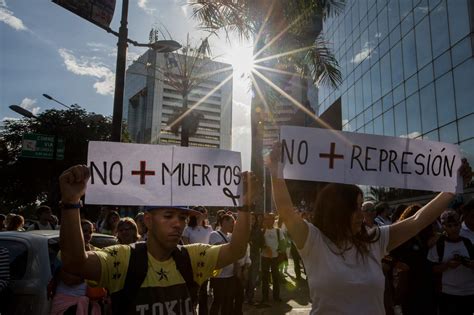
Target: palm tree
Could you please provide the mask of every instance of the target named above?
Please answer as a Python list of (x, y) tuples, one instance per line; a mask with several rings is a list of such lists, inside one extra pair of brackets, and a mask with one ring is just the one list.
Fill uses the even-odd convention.
[[(165, 62), (163, 67), (157, 67), (154, 69), (163, 75), (163, 79), (154, 78), (162, 81), (181, 94), (182, 100), (182, 106), (175, 109), (173, 113), (169, 118), (167, 122), (168, 128), (175, 134), (181, 137), (181, 146), (189, 146), (189, 138), (196, 134), (198, 129), (200, 120), (204, 118), (203, 114), (193, 107), (189, 108), (189, 96), (197, 87), (217, 73), (227, 70), (222, 68), (221, 71), (211, 71), (212, 65), (212, 61), (210, 48), (207, 37), (202, 40), (198, 46), (193, 46), (188, 34), (186, 44), (176, 53), (164, 53)], [(152, 29), (149, 36), (150, 43), (157, 41), (160, 35), (164, 37), (163, 32), (157, 29)], [(151, 64), (146, 64), (146, 66), (151, 66)]]
[(199, 121), (205, 116), (196, 109), (190, 110), (188, 107), (190, 93), (203, 82), (207, 80), (212, 74), (207, 68), (211, 62), (210, 55), (210, 50), (207, 37), (205, 38), (197, 48), (192, 47), (188, 34), (186, 45), (180, 49), (179, 54), (169, 54), (165, 55), (169, 62), (166, 62), (166, 71), (163, 72), (165, 83), (171, 86), (182, 95), (182, 108), (175, 110), (174, 114), (170, 117), (167, 124), (171, 131), (177, 135), (181, 134), (181, 146), (189, 146), (189, 138), (196, 133), (199, 125)]
[[(337, 87), (342, 80), (337, 61), (331, 52), (321, 34), (322, 20), (343, 11), (345, 0), (294, 0), (290, 1), (282, 0), (192, 0), (193, 15), (205, 29), (213, 33), (223, 29), (227, 36), (231, 33), (237, 33), (241, 39), (254, 40), (254, 56), (257, 64), (263, 65), (258, 72), (266, 76), (270, 75), (275, 72), (297, 72), (301, 77), (302, 86), (306, 87), (301, 99), (302, 109), (308, 113), (311, 111), (303, 108), (309, 104), (306, 92), (310, 83), (322, 84)], [(271, 112), (267, 113), (274, 98), (266, 92), (270, 89), (261, 90), (257, 87), (265, 84), (261, 76), (254, 78), (254, 90), (259, 90), (261, 97), (252, 99), (251, 114), (252, 142), (252, 153), (251, 168), (260, 180), (263, 176), (263, 159), (260, 153), (263, 147), (263, 128), (262, 117), (271, 116)]]

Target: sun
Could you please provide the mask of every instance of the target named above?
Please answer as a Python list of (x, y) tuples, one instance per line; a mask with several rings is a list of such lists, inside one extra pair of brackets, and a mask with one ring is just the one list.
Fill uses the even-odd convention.
[(234, 76), (241, 77), (248, 77), (254, 68), (253, 45), (249, 44), (236, 43), (228, 47), (226, 51), (225, 56), (226, 61), (232, 65), (234, 73)]

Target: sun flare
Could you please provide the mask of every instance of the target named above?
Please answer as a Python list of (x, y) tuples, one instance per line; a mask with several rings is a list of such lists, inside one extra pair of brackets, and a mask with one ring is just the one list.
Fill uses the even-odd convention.
[(225, 54), (225, 58), (227, 62), (231, 64), (233, 68), (234, 74), (240, 77), (245, 76), (247, 78), (254, 68), (254, 64), (253, 49), (252, 45), (240, 45), (236, 44), (229, 47)]

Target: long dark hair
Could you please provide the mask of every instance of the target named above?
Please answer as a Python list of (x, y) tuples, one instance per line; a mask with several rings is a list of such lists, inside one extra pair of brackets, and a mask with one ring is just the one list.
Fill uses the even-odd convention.
[[(115, 233), (116, 231), (117, 226), (112, 226), (110, 222), (112, 216), (117, 216), (119, 219), (120, 221), (120, 216), (118, 212), (116, 211), (110, 211), (107, 215), (105, 219), (104, 225), (104, 229), (112, 231), (112, 233)], [(114, 230), (115, 228), (115, 232)]]
[(377, 241), (380, 233), (377, 227), (369, 233), (364, 225), (361, 227), (360, 232), (353, 234), (351, 226), (352, 218), (354, 212), (358, 211), (358, 197), (363, 195), (361, 189), (354, 185), (332, 183), (323, 188), (319, 193), (316, 200), (313, 219), (313, 223), (337, 248), (337, 254), (342, 255), (354, 245), (358, 253), (365, 257), (369, 252), (369, 248), (368, 244)]
[[(193, 228), (197, 227), (198, 223), (197, 216), (195, 215), (191, 215), (189, 218), (187, 226)], [(192, 208), (192, 209), (201, 213), (202, 214), (207, 213), (208, 212), (206, 208), (202, 206), (196, 206)], [(207, 220), (202, 220), (202, 222), (201, 226), (205, 228), (207, 228), (206, 221)]]

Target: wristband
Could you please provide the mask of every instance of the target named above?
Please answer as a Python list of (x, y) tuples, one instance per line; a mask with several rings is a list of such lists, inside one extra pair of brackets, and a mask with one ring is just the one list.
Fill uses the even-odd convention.
[(83, 204), (81, 200), (77, 203), (71, 203), (73, 204), (67, 203), (63, 203), (61, 200), (59, 203), (59, 209), (62, 210), (75, 209), (79, 209), (83, 207)]

